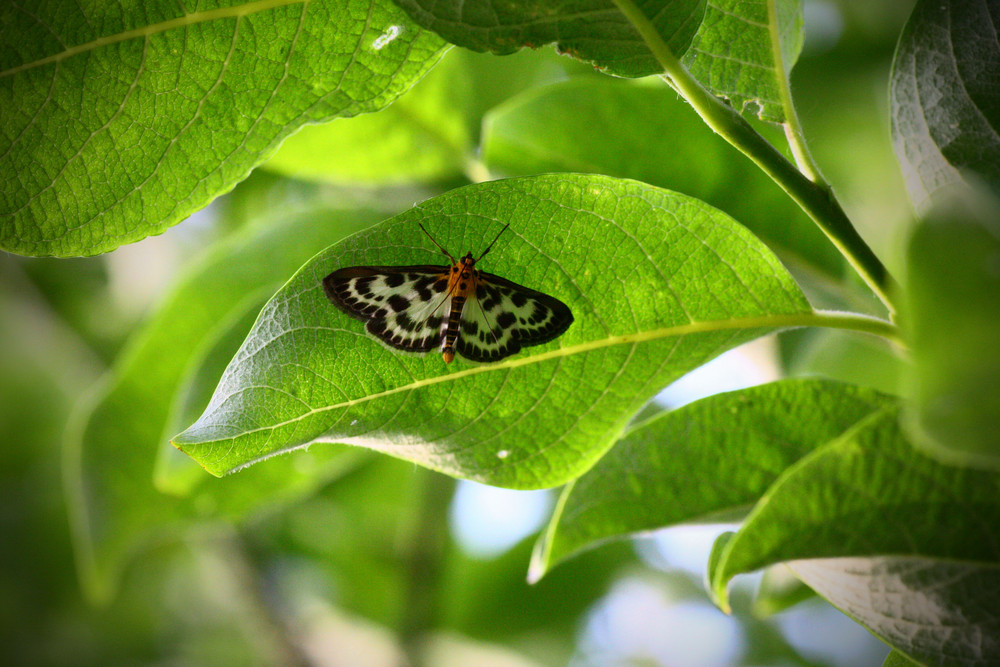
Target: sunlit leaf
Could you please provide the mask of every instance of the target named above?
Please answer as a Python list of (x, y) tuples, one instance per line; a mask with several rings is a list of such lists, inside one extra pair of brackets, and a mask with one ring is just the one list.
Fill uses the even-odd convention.
[[(554, 43), (559, 51), (588, 62), (613, 75), (635, 77), (659, 73), (663, 71), (638, 32), (612, 0), (522, 0), (503, 2), (492, 0), (394, 0), (420, 25), (436, 32), (450, 42), (477, 51), (488, 51), (498, 54), (510, 54), (522, 48)], [(641, 0), (635, 3), (676, 55), (680, 56), (688, 48), (705, 12), (705, 0)]]
[(415, 82), (440, 55), (442, 43), (435, 35), (417, 29), (389, 0), (247, 0), (202, 4), (190, 12), (179, 3), (127, 3), (107, 1), (63, 4), (32, 13), (8, 3), (2, 11), (0, 38), (0, 173), (4, 174), (0, 204), (0, 247), (23, 255), (94, 255), (166, 230), (230, 188), (273, 152), (286, 136), (305, 123), (361, 114), (383, 108)]
[(789, 75), (803, 44), (802, 0), (709, 0), (704, 20), (683, 62), (690, 72), (716, 94), (727, 99), (733, 107), (768, 121), (784, 122), (786, 113), (785, 104), (789, 102)]
[[(243, 347), (231, 363), (205, 413), (173, 442), (217, 475), (312, 442), (341, 442), (369, 447), (449, 474), (503, 486), (527, 488), (557, 485), (580, 474), (607, 449), (640, 406), (667, 383), (729, 348), (778, 328), (811, 322), (810, 307), (780, 264), (758, 240), (724, 214), (691, 198), (637, 183), (599, 176), (556, 175), (486, 183), (454, 190), (331, 247), (304, 266), (266, 306)], [(483, 269), (557, 297), (569, 305), (577, 320), (562, 337), (494, 364), (443, 363), (440, 355), (406, 356), (386, 349), (327, 301), (320, 282), (328, 273), (343, 266), (441, 263), (441, 255), (418, 228), (418, 221), (452, 253), (479, 252), (507, 222), (512, 226), (481, 265)]]
[(653, 418), (632, 428), (593, 468), (566, 488), (545, 536), (540, 539), (532, 566), (534, 578), (574, 552), (614, 538), (620, 538), (658, 528), (751, 507), (787, 468), (808, 453), (835, 438), (886, 404), (887, 398), (871, 390), (823, 380), (807, 379), (784, 381), (712, 396)]

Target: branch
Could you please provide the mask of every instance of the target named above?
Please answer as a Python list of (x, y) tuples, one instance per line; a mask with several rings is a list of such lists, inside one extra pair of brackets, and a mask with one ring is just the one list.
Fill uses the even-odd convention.
[(892, 313), (893, 308), (890, 296), (896, 285), (885, 267), (855, 229), (827, 186), (810, 180), (749, 125), (741, 115), (702, 86), (683, 66), (671, 51), (652, 23), (632, 0), (613, 0), (617, 6), (637, 30), (675, 88), (713, 130), (748, 157), (775, 181), (815, 222)]

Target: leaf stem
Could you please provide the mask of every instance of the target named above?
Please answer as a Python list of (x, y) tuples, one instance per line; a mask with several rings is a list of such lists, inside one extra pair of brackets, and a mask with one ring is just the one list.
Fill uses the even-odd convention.
[[(740, 114), (706, 89), (688, 72), (674, 55), (649, 19), (632, 0), (612, 0), (637, 30), (675, 88), (711, 128), (748, 157), (775, 181), (815, 222), (891, 312), (895, 311), (890, 296), (895, 286), (886, 268), (858, 233), (826, 184), (812, 181), (792, 164), (751, 126)], [(793, 150), (805, 148), (793, 136)]]

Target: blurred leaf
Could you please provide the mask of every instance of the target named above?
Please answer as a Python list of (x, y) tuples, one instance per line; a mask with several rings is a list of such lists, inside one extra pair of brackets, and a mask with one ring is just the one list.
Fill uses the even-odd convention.
[(997, 92), (1000, 75), (1000, 45), (996, 39), (1000, 27), (1000, 7), (987, 0), (919, 0), (900, 38), (893, 66), (891, 94), (894, 146), (903, 169), (911, 200), (919, 211), (927, 210), (940, 190), (963, 184), (963, 172), (971, 172), (988, 183), (996, 192), (1000, 192), (1000, 99)]
[[(101, 365), (73, 331), (48, 305), (48, 301), (24, 274), (18, 258), (0, 253), (0, 430), (6, 442), (0, 450), (0, 638), (4, 662), (18, 665), (43, 664), (48, 656), (58, 652), (50, 642), (36, 641), (47, 634), (74, 599), (74, 579), (71, 565), (72, 553), (61, 490), (58, 444), (73, 398), (101, 371)], [(90, 274), (84, 270), (81, 277), (84, 282)]]
[(787, 380), (708, 397), (633, 427), (592, 469), (565, 488), (549, 527), (536, 546), (531, 575), (536, 578), (567, 556), (603, 541), (749, 507), (759, 499), (784, 470), (811, 451), (838, 436), (886, 404), (887, 398), (867, 389), (821, 380)]
[(753, 601), (752, 612), (756, 618), (766, 618), (785, 611), (802, 602), (815, 597), (815, 592), (794, 575), (790, 569), (783, 564), (769, 567), (764, 573)]
[[(520, 0), (505, 2), (490, 0), (395, 0), (419, 25), (434, 31), (454, 44), (480, 52), (487, 51), (501, 55), (510, 54), (524, 47), (534, 48), (554, 42), (560, 52), (588, 62), (612, 75), (634, 77), (660, 73), (664, 70), (657, 62), (639, 33), (620, 11), (613, 0)], [(666, 42), (677, 57), (686, 51), (705, 13), (705, 0), (637, 0), (636, 6), (652, 23), (660, 37)]]
[[(779, 562), (799, 559), (879, 556), (888, 554), (955, 561), (994, 563), (1000, 558), (1000, 492), (1000, 475), (974, 470), (944, 466), (918, 453), (904, 438), (898, 422), (899, 408), (890, 405), (877, 411), (840, 438), (810, 454), (788, 469), (760, 500), (739, 531), (724, 545), (710, 572), (713, 592), (724, 607), (727, 583), (733, 576)], [(942, 574), (939, 583), (944, 584), (948, 577)]]
[(430, 182), (462, 175), (470, 166), (475, 127), (469, 113), (474, 90), (466, 60), (458, 50), (453, 50), (408, 92), (382, 112), (305, 127), (287, 139), (265, 166), (271, 170), (294, 177), (350, 183), (385, 184), (415, 181)]
[(790, 106), (789, 82), (788, 77), (801, 50), (803, 39), (802, 0), (709, 0), (703, 22), (682, 62), (692, 74), (714, 93), (728, 100), (734, 108), (772, 122), (785, 122), (785, 99)]
[(883, 664), (911, 665), (918, 663), (930, 665), (969, 666), (997, 664), (1000, 660), (1000, 616), (996, 602), (1000, 586), (1000, 569), (994, 564), (967, 563), (921, 558), (885, 557), (871, 558), (812, 559), (791, 563), (790, 567), (819, 593), (892, 646), (899, 654), (896, 662)]
[(902, 377), (908, 368), (903, 358), (887, 341), (869, 335), (821, 330), (805, 330), (810, 336), (793, 350), (788, 366), (788, 374), (802, 376), (819, 376), (872, 388), (887, 394), (898, 395), (902, 394)]
[[(277, 468), (220, 484), (204, 485), (192, 491), (190, 483), (173, 489), (193, 492), (186, 500), (163, 495), (153, 484), (159, 449), (166, 444), (163, 433), (175, 398), (217, 344), (250, 307), (279, 286), (291, 270), (331, 240), (363, 224), (365, 213), (333, 214), (313, 211), (274, 223), (253, 227), (220, 244), (193, 265), (162, 301), (143, 328), (136, 333), (109, 376), (78, 407), (76, 420), (67, 433), (65, 459), (68, 501), (84, 586), (92, 596), (102, 600), (111, 594), (124, 560), (149, 538), (168, 529), (181, 529), (191, 518), (221, 516), (237, 518), (253, 510), (308, 490), (341, 466), (338, 449), (277, 462)], [(230, 355), (242, 336), (237, 334), (224, 354)]]
[(938, 208), (915, 229), (909, 248), (907, 315), (914, 362), (907, 384), (909, 398), (907, 425), (914, 444), (925, 449), (927, 453), (954, 463), (1000, 467), (1000, 392), (997, 387), (1000, 369), (1000, 206), (995, 201), (968, 199)]
[(919, 667), (919, 663), (913, 661), (902, 653), (896, 650), (892, 650), (886, 658), (881, 667)]
[(525, 565), (530, 556), (532, 539), (528, 538), (501, 556), (490, 560), (479, 560), (465, 555), (456, 548), (450, 551), (439, 589), (451, 592), (447, 598), (441, 601), (443, 626), (473, 638), (485, 641), (497, 641), (516, 646), (529, 643), (532, 637), (551, 635), (556, 646), (549, 647), (556, 654), (547, 656), (546, 664), (567, 664), (570, 660), (581, 616), (603, 596), (625, 568), (637, 560), (630, 544), (620, 544), (608, 549), (585, 554), (538, 583), (530, 584), (525, 580)]
[[(599, 176), (555, 175), (485, 183), (454, 190), (331, 247), (306, 264), (268, 303), (200, 419), (173, 442), (219, 476), (276, 453), (321, 440), (366, 446), (456, 476), (503, 486), (534, 488), (557, 485), (581, 473), (608, 448), (631, 417), (658, 389), (727, 349), (781, 327), (811, 323), (815, 315), (780, 264), (755, 237), (725, 215), (696, 200), (633, 182)], [(390, 352), (328, 302), (320, 285), (324, 275), (341, 266), (440, 262), (440, 252), (429, 243), (416, 223), (422, 222), (439, 243), (454, 250), (482, 248), (507, 221), (513, 225), (490, 257), (488, 268), (518, 283), (542, 289), (569, 303), (577, 322), (557, 340), (494, 364), (443, 363), (437, 354), (419, 357)]]
[(284, 137), (304, 123), (369, 112), (384, 107), (422, 75), (440, 54), (441, 40), (412, 26), (389, 0), (239, 0), (189, 13), (177, 3), (127, 4), (107, 0), (80, 5), (63, 4), (33, 13), (8, 5), (1, 11), (0, 104), (3, 108), (0, 171), (5, 174), (0, 215), (0, 247), (22, 255), (94, 255), (166, 230), (232, 187), (279, 146)]
[[(397, 632), (409, 610), (406, 593), (410, 564), (407, 553), (423, 508), (415, 500), (430, 473), (389, 457), (369, 457), (365, 462), (296, 507), (254, 522), (247, 530), (247, 538), (259, 544), (259, 549), (276, 562), (263, 564), (269, 569), (300, 571), (299, 579), (313, 569), (323, 576), (319, 582), (295, 585), (288, 596), (294, 602), (296, 596), (320, 596), (339, 608), (362, 616)], [(446, 520), (439, 515), (438, 519), (444, 526)]]
[(595, 173), (635, 179), (702, 199), (728, 213), (757, 234), (784, 258), (791, 258), (793, 266), (806, 265), (828, 277), (840, 277), (843, 265), (842, 257), (797, 205), (769, 178), (751, 165), (738, 151), (707, 127), (675, 93), (662, 85), (650, 86), (603, 79), (575, 80), (527, 92), (491, 112), (484, 121), (483, 160), (492, 169), (516, 175), (562, 171)]

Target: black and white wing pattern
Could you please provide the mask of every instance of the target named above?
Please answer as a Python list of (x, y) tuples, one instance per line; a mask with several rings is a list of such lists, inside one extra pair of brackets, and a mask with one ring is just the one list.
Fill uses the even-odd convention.
[(439, 348), (448, 364), (456, 354), (475, 362), (495, 362), (517, 353), (524, 347), (545, 343), (564, 333), (574, 320), (570, 309), (558, 299), (494, 275), (475, 270), (471, 255), (452, 266), (360, 266), (341, 268), (325, 277), (323, 285), (326, 296), (343, 312), (366, 323), (366, 332), (393, 348), (422, 354)]
[(461, 330), (455, 344), (456, 353), (469, 360), (479, 362), (494, 362), (517, 353), (524, 347), (546, 343), (564, 333), (574, 321), (571, 311), (564, 303), (551, 296), (522, 286), (496, 275), (480, 271), (476, 277), (474, 290), (464, 304), (461, 320)]
[(366, 331), (393, 348), (416, 353), (423, 353), (440, 348), (450, 307), (448, 288), (448, 267), (424, 265), (412, 266), (358, 266), (339, 269), (328, 275), (323, 281), (324, 291), (331, 302), (347, 314), (366, 323)]

